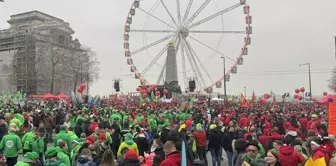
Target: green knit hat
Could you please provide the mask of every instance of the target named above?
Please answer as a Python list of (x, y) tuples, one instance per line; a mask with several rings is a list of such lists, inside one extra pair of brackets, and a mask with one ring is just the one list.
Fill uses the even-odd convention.
[(132, 137), (133, 137), (131, 133), (127, 133), (122, 136), (129, 138), (127, 139), (132, 139)]
[(58, 147), (51, 147), (50, 149), (49, 147), (45, 153), (45, 157), (50, 158), (52, 158), (56, 156), (59, 151), (60, 153), (61, 149)]

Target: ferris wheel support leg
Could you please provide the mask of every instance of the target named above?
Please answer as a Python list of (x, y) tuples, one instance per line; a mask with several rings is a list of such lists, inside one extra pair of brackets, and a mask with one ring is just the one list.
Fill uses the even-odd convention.
[(189, 47), (188, 44), (188, 42), (185, 38), (183, 39), (188, 51), (187, 50), (187, 54), (189, 51), (189, 55), (190, 59), (188, 60), (191, 60), (190, 63), (193, 64), (195, 70), (197, 75), (198, 75), (198, 79), (199, 77), (201, 81), (200, 83), (202, 84), (202, 89), (204, 88), (206, 84), (205, 85), (205, 81), (202, 74), (197, 65), (197, 63), (193, 55), (192, 55), (193, 53)]
[(208, 78), (211, 82), (212, 84), (214, 82), (210, 76), (209, 72), (208, 72), (202, 63), (200, 59), (197, 55), (193, 48), (191, 47), (190, 43), (186, 40), (185, 40), (187, 44), (187, 47), (191, 50), (193, 54), (192, 54), (195, 58), (196, 56), (196, 59), (200, 65), (201, 67), (204, 71)]

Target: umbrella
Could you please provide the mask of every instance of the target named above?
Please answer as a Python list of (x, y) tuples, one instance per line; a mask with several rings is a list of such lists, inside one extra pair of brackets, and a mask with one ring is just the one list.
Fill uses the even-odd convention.
[(61, 93), (62, 94), (57, 95), (56, 97), (60, 99), (65, 99), (69, 97), (65, 95)]
[(47, 94), (46, 94), (40, 97), (43, 99), (56, 99), (58, 98), (54, 95), (49, 93)]

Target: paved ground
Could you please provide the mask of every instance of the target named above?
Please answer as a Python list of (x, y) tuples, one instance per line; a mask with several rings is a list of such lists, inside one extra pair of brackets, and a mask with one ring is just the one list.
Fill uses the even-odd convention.
[[(223, 160), (221, 160), (221, 166), (228, 166), (227, 161), (226, 154), (224, 150), (222, 152), (223, 156), (222, 154), (223, 158)], [(212, 163), (212, 158), (210, 152), (207, 153), (208, 166), (213, 166)]]

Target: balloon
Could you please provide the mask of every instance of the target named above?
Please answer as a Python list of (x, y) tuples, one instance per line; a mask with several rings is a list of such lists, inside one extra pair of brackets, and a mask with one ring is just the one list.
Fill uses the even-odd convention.
[(166, 89), (164, 89), (163, 92), (164, 95), (168, 94), (168, 90)]
[(301, 93), (305, 92), (305, 88), (303, 86), (301, 89), (300, 87), (300, 92), (303, 92)]
[(152, 89), (156, 89), (156, 84), (153, 84), (152, 87)]
[(146, 89), (147, 87), (147, 85), (145, 83), (143, 86), (142, 84), (142, 89)]
[(299, 98), (298, 97), (297, 93), (296, 95), (295, 93), (293, 97), (295, 98), (293, 99), (295, 99)]
[(264, 94), (264, 98), (267, 99), (271, 98), (270, 97), (270, 95), (268, 94)]
[(85, 90), (86, 86), (84, 83), (82, 83), (79, 85), (80, 89)]
[(153, 90), (151, 88), (147, 88), (147, 93), (149, 93)]
[(143, 97), (146, 98), (147, 97), (147, 93), (143, 93)]
[(155, 94), (156, 96), (160, 96), (160, 91), (156, 91)]
[(300, 89), (295, 89), (295, 93), (299, 93), (300, 91)]
[(79, 88), (78, 87), (77, 92), (82, 93), (83, 91), (83, 90)]
[(323, 96), (327, 96), (329, 94), (327, 92), (323, 92)]
[(140, 92), (141, 90), (141, 88), (139, 87), (135, 89), (137, 90), (135, 91)]
[(298, 100), (302, 101), (301, 100), (304, 98), (302, 96), (298, 96)]

